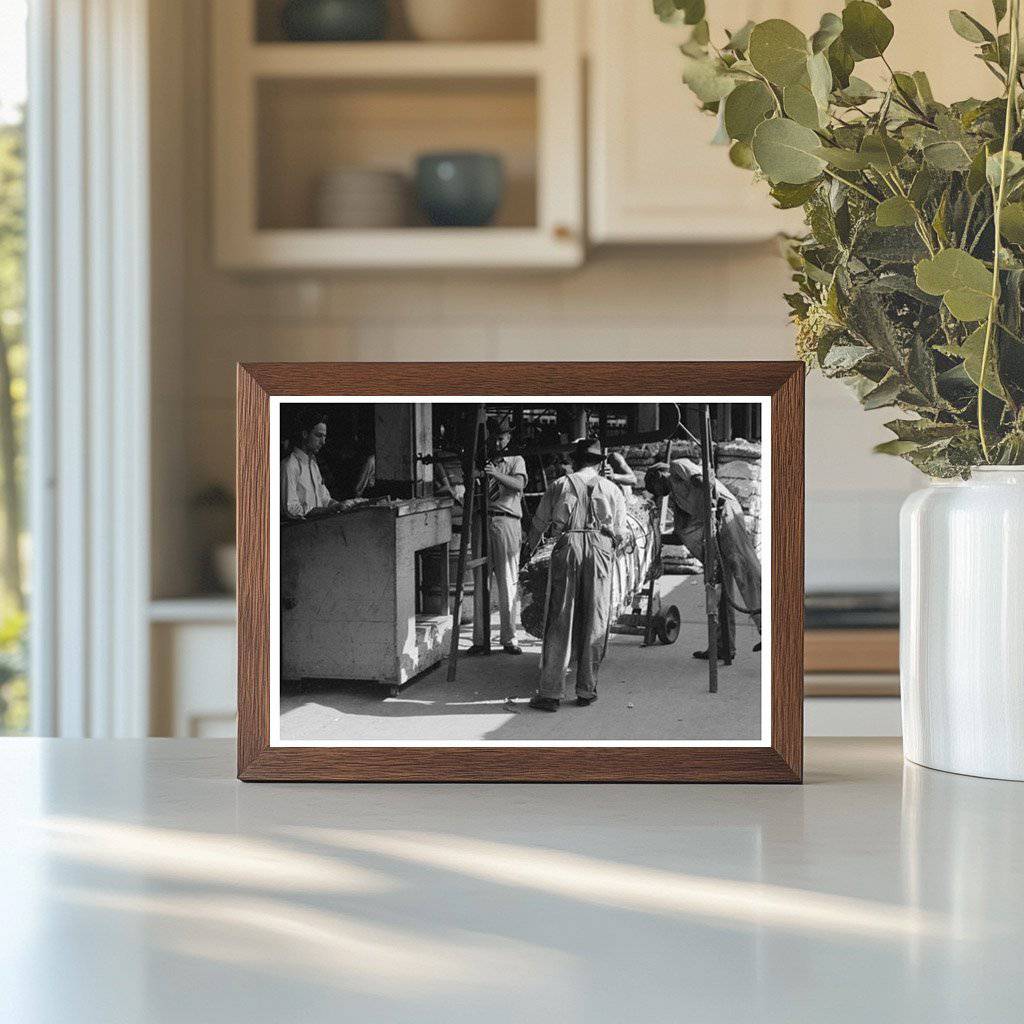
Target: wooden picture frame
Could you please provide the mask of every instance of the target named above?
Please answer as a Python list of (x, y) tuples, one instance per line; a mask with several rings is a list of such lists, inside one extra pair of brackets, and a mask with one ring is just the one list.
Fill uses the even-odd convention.
[[(238, 778), (245, 781), (373, 781), (798, 782), (802, 781), (804, 528), (804, 366), (797, 361), (723, 362), (546, 363), (296, 363), (238, 364), (237, 378), (238, 699)], [(456, 746), (273, 746), (270, 739), (271, 493), (271, 399), (276, 396), (506, 396), (510, 391), (523, 396), (624, 396), (698, 395), (766, 397), (770, 402), (770, 473), (771, 631), (770, 742), (759, 746)]]

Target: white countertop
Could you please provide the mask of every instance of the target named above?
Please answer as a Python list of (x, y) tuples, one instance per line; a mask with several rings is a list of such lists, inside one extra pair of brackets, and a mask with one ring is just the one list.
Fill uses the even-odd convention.
[(1024, 785), (945, 775), (902, 763), (897, 740), (810, 740), (805, 786), (243, 785), (234, 780), (234, 747), (227, 741), (6, 741), (0, 743), (0, 1020), (3, 1024), (273, 1022), (689, 1022), (1003, 1022), (1019, 1019), (1024, 1002)]

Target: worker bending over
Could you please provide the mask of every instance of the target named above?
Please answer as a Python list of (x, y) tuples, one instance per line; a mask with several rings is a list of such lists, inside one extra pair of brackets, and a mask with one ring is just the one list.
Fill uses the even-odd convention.
[(549, 485), (533, 518), (530, 536), (532, 550), (549, 530), (557, 538), (551, 555), (544, 627), (540, 684), (528, 706), (539, 710), (556, 711), (562, 698), (566, 672), (572, 659), (576, 664), (576, 705), (583, 707), (597, 701), (597, 675), (606, 647), (610, 613), (610, 583), (616, 548), (626, 532), (626, 505), (619, 486), (601, 475), (602, 451), (599, 441), (583, 439), (577, 441), (571, 457), (573, 472)]
[[(511, 440), (511, 424), (507, 416), (488, 420), (488, 460), (483, 467), (484, 483), (488, 490), (488, 570), (495, 579), (500, 622), (500, 641), (505, 652), (516, 656), (523, 653), (517, 641), (516, 623), (519, 615), (518, 582), (522, 541), (522, 495), (527, 482), (526, 464), (522, 455), (504, 455)], [(488, 649), (486, 632), (488, 618), (487, 611), (478, 599), (475, 603), (474, 628), (474, 641), (467, 653), (476, 654)]]
[[(723, 584), (726, 594), (738, 592), (741, 603), (749, 612), (759, 634), (761, 630), (761, 569), (759, 560), (738, 499), (716, 478), (714, 494), (718, 542), (723, 570)], [(683, 458), (651, 466), (645, 476), (645, 486), (657, 499), (666, 495), (671, 497), (675, 519), (674, 533), (697, 559), (705, 561), (703, 528), (705, 511), (704, 479), (701, 467), (691, 460)], [(735, 612), (731, 604), (727, 604), (731, 627), (730, 636), (735, 637)], [(731, 661), (735, 651), (725, 651), (720, 648), (718, 655), (721, 660)], [(697, 651), (694, 657), (708, 658), (708, 651)], [(761, 650), (759, 641), (753, 650)]]

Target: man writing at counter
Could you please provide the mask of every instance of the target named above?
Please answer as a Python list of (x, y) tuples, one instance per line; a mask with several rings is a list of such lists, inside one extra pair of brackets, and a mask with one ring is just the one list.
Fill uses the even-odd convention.
[(283, 518), (295, 520), (315, 517), (339, 510), (346, 506), (332, 497), (323, 480), (316, 457), (326, 444), (327, 426), (325, 417), (315, 414), (300, 422), (298, 443), (281, 463), (281, 506)]

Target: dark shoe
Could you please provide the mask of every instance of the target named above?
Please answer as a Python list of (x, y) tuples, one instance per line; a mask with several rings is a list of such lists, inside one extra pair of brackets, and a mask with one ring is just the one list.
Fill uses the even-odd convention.
[(521, 647), (513, 641), (512, 643), (504, 644), (503, 647), (504, 652), (511, 655), (521, 655), (524, 653)]
[(579, 707), (587, 707), (597, 701), (599, 695), (595, 694), (588, 696), (576, 696), (576, 705)]
[(557, 712), (560, 702), (558, 699), (544, 697), (539, 695), (534, 695), (529, 701), (528, 706), (536, 710), (551, 712)]
[(472, 656), (486, 653), (490, 653), (490, 648), (486, 645), (474, 643), (463, 654), (466, 656)]
[[(719, 651), (718, 660), (727, 666), (731, 666), (733, 659), (732, 655), (727, 656), (723, 653)], [(700, 651), (693, 652), (693, 658), (707, 661), (709, 657), (707, 649)]]
[(762, 650), (762, 646), (760, 640), (758, 643), (754, 645), (753, 649), (753, 652), (759, 652)]

